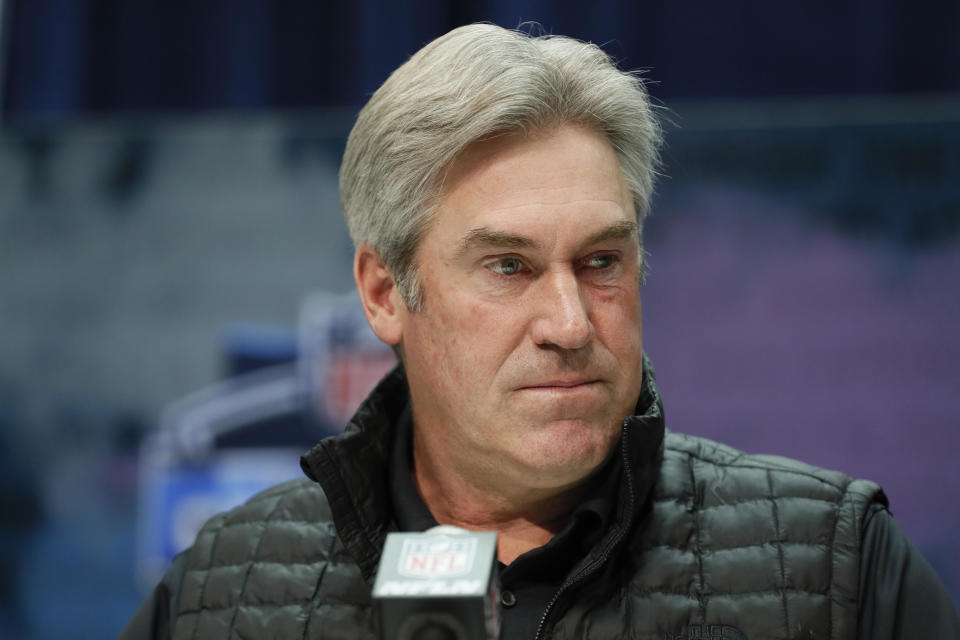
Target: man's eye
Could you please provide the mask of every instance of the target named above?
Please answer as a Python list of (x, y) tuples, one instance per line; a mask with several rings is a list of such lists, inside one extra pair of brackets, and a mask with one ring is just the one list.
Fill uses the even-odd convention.
[(500, 275), (507, 275), (505, 276), (516, 275), (522, 268), (523, 264), (521, 260), (517, 258), (509, 258), (503, 258), (489, 264), (489, 268)]
[(616, 263), (618, 257), (614, 254), (601, 254), (603, 255), (592, 256), (586, 261), (586, 265), (591, 268), (604, 269), (609, 267)]

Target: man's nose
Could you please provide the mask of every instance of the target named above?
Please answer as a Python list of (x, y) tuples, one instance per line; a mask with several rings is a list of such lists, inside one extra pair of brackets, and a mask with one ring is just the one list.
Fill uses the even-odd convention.
[(585, 346), (592, 340), (594, 333), (588, 306), (575, 273), (571, 272), (546, 275), (541, 283), (537, 304), (536, 316), (532, 328), (534, 341), (540, 345), (551, 345), (569, 350), (579, 349)]

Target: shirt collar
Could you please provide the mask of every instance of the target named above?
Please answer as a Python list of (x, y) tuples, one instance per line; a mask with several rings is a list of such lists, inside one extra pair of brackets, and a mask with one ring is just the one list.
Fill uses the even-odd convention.
[(413, 472), (414, 468), (412, 446), (412, 434), (413, 424), (410, 404), (408, 403), (397, 421), (393, 436), (393, 443), (390, 460), (390, 489), (394, 515), (400, 531), (424, 531), (438, 524), (436, 520), (424, 502), (413, 480)]

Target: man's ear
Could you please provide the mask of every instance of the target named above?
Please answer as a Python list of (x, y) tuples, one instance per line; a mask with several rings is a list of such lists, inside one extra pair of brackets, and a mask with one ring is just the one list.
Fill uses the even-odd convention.
[(403, 316), (408, 311), (399, 294), (393, 277), (375, 249), (365, 243), (360, 243), (356, 249), (354, 261), (354, 275), (359, 295), (368, 321), (375, 334), (384, 342), (392, 346), (397, 344), (402, 340)]

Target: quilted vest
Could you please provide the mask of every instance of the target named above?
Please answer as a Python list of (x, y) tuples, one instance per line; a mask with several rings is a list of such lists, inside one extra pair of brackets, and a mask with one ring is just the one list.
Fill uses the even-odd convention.
[[(658, 640), (722, 638), (730, 640), (856, 638), (861, 529), (868, 504), (884, 499), (877, 485), (780, 457), (749, 455), (704, 439), (663, 431), (658, 394), (650, 371), (646, 420), (625, 424), (623, 450), (630, 452), (629, 431), (645, 429), (649, 436), (632, 445), (646, 450), (624, 456), (627, 466), (639, 461), (640, 469), (626, 469), (619, 510), (609, 534), (558, 589), (558, 595), (544, 619), (540, 638), (628, 638)], [(384, 481), (386, 438), (360, 438), (352, 433), (354, 448), (341, 449), (338, 438), (317, 447), (329, 453), (304, 466), (319, 483), (304, 479), (274, 487), (228, 513), (216, 516), (202, 528), (189, 555), (182, 585), (175, 597), (175, 640), (229, 638), (376, 639), (370, 592), (380, 548), (391, 521)], [(388, 421), (398, 381), (383, 383), (358, 415), (364, 422)]]
[(775, 456), (754, 456), (699, 438), (668, 432), (659, 478), (649, 511), (636, 526), (627, 549), (618, 562), (611, 562), (596, 579), (601, 588), (580, 589), (553, 629), (555, 638), (637, 638), (667, 640), (719, 638), (731, 640), (856, 638), (862, 522), (869, 504), (886, 500), (877, 485)]

